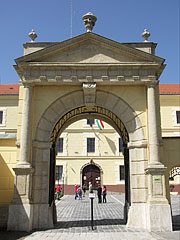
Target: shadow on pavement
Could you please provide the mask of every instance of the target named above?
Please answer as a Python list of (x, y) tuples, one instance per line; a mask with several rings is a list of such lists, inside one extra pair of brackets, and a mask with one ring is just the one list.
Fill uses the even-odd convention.
[[(81, 220), (77, 221), (73, 220), (75, 221), (64, 221), (58, 222), (55, 224), (55, 228), (58, 229), (64, 228), (81, 227), (90, 227), (91, 225), (91, 220)], [(103, 219), (99, 220), (94, 220), (94, 226), (101, 226), (110, 225), (108, 226), (113, 225), (125, 225), (125, 223), (123, 219)]]
[(8, 231), (4, 228), (0, 228), (0, 239), (3, 240), (22, 240), (26, 238), (27, 236), (31, 234), (31, 233), (24, 232), (14, 231)]
[(173, 227), (173, 231), (179, 231), (180, 229), (180, 215), (175, 215), (172, 217)]

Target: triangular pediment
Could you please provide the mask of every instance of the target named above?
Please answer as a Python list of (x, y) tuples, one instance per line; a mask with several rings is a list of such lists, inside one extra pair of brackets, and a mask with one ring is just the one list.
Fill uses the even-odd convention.
[(50, 46), (27, 55), (20, 58), (16, 59), (16, 63), (21, 64), (19, 63), (26, 62), (37, 62), (41, 63), (46, 62), (46, 63), (50, 62), (65, 63), (109, 63), (113, 64), (122, 63), (147, 62), (151, 62), (162, 63), (163, 59), (155, 56), (133, 48), (118, 42), (113, 41), (93, 33), (86, 33), (73, 38)]

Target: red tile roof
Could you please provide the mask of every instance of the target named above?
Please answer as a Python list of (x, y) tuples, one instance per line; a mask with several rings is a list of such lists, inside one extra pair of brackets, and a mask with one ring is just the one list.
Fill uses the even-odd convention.
[(170, 94), (170, 95), (173, 94), (180, 94), (180, 84), (159, 84), (159, 90), (160, 94), (166, 95), (167, 93), (167, 95)]
[(18, 95), (19, 93), (19, 84), (0, 84), (0, 95)]
[[(19, 93), (19, 84), (0, 84), (0, 95), (18, 95)], [(160, 94), (165, 94), (163, 95), (170, 94), (180, 94), (180, 84), (160, 84), (159, 87)]]

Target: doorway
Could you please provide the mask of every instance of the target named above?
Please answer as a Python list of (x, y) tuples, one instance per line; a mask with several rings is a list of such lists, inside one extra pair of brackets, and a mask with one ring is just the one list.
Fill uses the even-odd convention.
[(97, 190), (97, 188), (100, 183), (101, 186), (101, 179), (99, 166), (98, 168), (97, 166), (93, 164), (90, 164), (85, 167), (84, 168), (82, 172), (82, 185), (84, 185), (85, 183), (86, 189), (89, 189), (89, 185), (90, 183), (92, 184), (92, 188), (93, 190)]

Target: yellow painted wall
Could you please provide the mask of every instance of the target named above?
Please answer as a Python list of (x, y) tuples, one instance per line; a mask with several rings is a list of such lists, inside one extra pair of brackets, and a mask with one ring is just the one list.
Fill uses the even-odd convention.
[(180, 166), (180, 137), (178, 138), (163, 138), (163, 144), (164, 154), (163, 163), (167, 168), (168, 173), (172, 168), (172, 167), (179, 166)]
[(14, 172), (12, 168), (14, 168), (16, 164), (16, 146), (15, 144), (16, 140), (14, 139), (3, 139), (5, 140), (0, 139), (0, 204), (9, 204), (11, 201), (13, 196), (14, 188)]
[[(119, 165), (123, 165), (123, 158), (121, 157), (119, 158), (113, 158), (115, 159), (109, 158), (93, 158), (93, 161), (101, 167), (103, 171), (102, 182), (103, 180), (102, 184), (111, 185), (115, 185), (117, 184), (117, 180), (119, 180), (119, 173), (116, 171), (118, 171), (117, 162)], [(66, 174), (65, 172), (66, 178), (66, 184), (70, 185), (79, 184), (81, 183), (81, 177), (80, 172), (82, 167), (90, 162), (90, 159), (83, 159), (76, 157), (78, 158), (67, 158), (69, 157), (62, 159), (56, 159), (56, 165), (62, 165), (62, 162), (66, 162), (67, 163), (66, 168)]]
[(161, 112), (161, 117), (162, 135), (163, 137), (170, 136), (180, 136), (180, 124), (177, 124), (176, 121), (176, 111), (180, 111), (180, 95), (162, 95), (160, 96)]
[(41, 117), (44, 112), (53, 102), (66, 94), (79, 89), (79, 87), (77, 86), (36, 86), (33, 92), (33, 101), (32, 106), (33, 106), (32, 110), (34, 114), (33, 115), (33, 123), (32, 130), (33, 130), (32, 134), (33, 139), (36, 129), (37, 125)]
[(7, 96), (0, 96), (0, 108), (1, 108), (5, 109), (6, 113), (6, 118), (5, 116), (6, 121), (4, 122), (6, 122), (5, 126), (0, 126), (0, 133), (4, 132), (5, 133), (16, 133), (17, 129), (18, 119), (17, 117), (18, 113), (18, 96), (10, 96), (10, 97), (6, 95)]
[(114, 156), (116, 153), (117, 149), (114, 133), (100, 133), (99, 136), (99, 151), (101, 154), (101, 156), (107, 155), (110, 156)]
[(83, 133), (70, 133), (72, 134), (68, 134), (68, 155), (71, 156), (78, 155), (82, 156), (83, 152)]
[(147, 96), (146, 98), (147, 91), (145, 86), (134, 86), (128, 85), (130, 86), (118, 86), (120, 87), (114, 86), (101, 86), (101, 88), (102, 90), (111, 92), (115, 94), (121, 98), (130, 105), (133, 110), (135, 110), (135, 111), (139, 118), (141, 122), (144, 131), (144, 135), (146, 139), (147, 137), (147, 127), (146, 129), (147, 123)]

